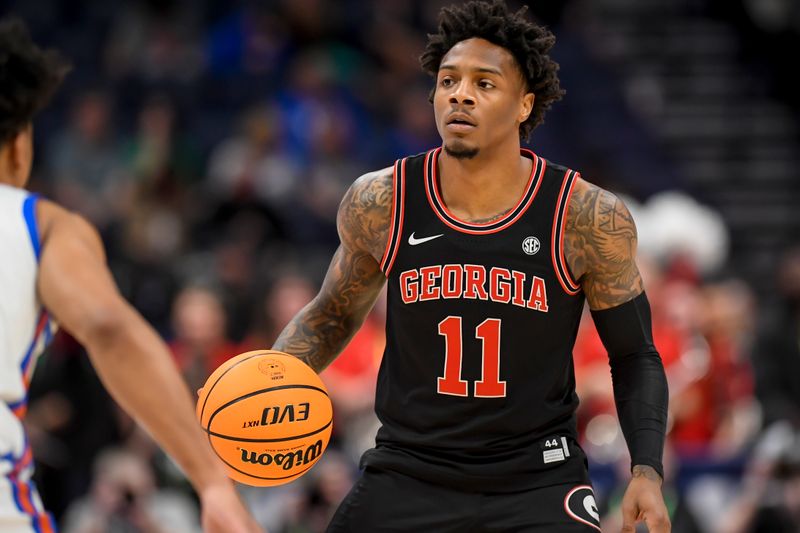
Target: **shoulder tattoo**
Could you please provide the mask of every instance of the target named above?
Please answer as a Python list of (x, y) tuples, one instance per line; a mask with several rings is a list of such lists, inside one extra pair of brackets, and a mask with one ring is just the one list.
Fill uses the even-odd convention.
[(343, 198), (337, 218), (337, 227), (343, 244), (352, 250), (367, 251), (379, 263), (382, 258), (390, 230), (393, 195), (393, 179), (392, 168), (366, 174), (355, 181)]
[(635, 262), (637, 235), (635, 224), (627, 206), (613, 194), (582, 180), (577, 181), (570, 201), (565, 231), (564, 248), (565, 257), (572, 273), (580, 283), (592, 309), (605, 309), (624, 303), (637, 296), (643, 289), (641, 277)]

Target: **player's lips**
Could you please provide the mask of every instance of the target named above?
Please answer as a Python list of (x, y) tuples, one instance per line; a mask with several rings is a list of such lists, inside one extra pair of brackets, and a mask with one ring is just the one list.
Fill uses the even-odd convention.
[(470, 131), (476, 127), (477, 125), (473, 118), (466, 113), (454, 112), (449, 115), (446, 121), (446, 129), (457, 132), (465, 132)]

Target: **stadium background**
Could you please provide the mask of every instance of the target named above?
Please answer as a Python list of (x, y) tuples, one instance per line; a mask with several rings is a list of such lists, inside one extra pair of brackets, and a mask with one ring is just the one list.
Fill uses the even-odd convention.
[[(362, 172), (390, 165), (395, 158), (434, 146), (438, 141), (427, 96), (430, 84), (416, 61), (442, 1), (231, 0), (102, 1), (5, 0), (0, 13), (25, 19), (38, 43), (59, 48), (74, 64), (63, 89), (35, 124), (36, 152), (32, 188), (84, 214), (101, 228), (111, 267), (124, 294), (167, 339), (186, 378), (195, 390), (222, 360), (246, 349), (268, 346), (289, 318), (314, 295), (336, 243), (334, 216), (344, 189)], [(653, 306), (656, 337), (671, 383), (671, 412), (665, 491), (676, 531), (800, 531), (800, 350), (799, 341), (800, 265), (797, 162), (800, 157), (800, 83), (793, 72), (800, 43), (800, 5), (791, 0), (544, 0), (531, 3), (531, 12), (557, 34), (555, 57), (567, 96), (552, 109), (529, 143), (538, 154), (581, 170), (586, 178), (625, 196), (639, 224), (642, 269)], [(66, 531), (124, 531), (191, 530), (197, 519), (194, 499), (180, 473), (106, 395), (76, 341), (61, 333), (38, 367), (27, 421), (43, 497)], [(273, 532), (319, 532), (357, 474), (357, 454), (371, 443), (375, 425), (371, 401), (382, 342), (381, 303), (346, 352), (325, 375), (337, 408), (335, 441), (324, 461), (302, 480), (280, 489), (242, 491), (261, 522)], [(607, 531), (612, 531), (625, 478), (625, 448), (616, 424), (605, 355), (588, 322), (574, 351), (582, 404), (579, 418)], [(123, 507), (108, 504), (107, 491), (122, 491)]]

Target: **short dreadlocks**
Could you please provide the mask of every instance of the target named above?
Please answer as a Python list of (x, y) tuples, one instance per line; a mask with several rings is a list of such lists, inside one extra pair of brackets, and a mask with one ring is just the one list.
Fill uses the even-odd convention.
[(25, 26), (18, 18), (0, 20), (0, 143), (4, 143), (18, 133), (32, 120), (34, 115), (47, 103), (69, 69), (67, 63), (54, 51), (41, 49), (33, 43)]
[(420, 59), (423, 70), (435, 78), (443, 58), (455, 44), (471, 38), (481, 38), (506, 49), (514, 56), (527, 85), (527, 90), (536, 94), (532, 114), (520, 126), (520, 138), (527, 139), (534, 128), (543, 123), (545, 114), (552, 104), (562, 98), (564, 92), (561, 88), (557, 74), (559, 66), (547, 54), (556, 41), (554, 35), (545, 28), (524, 18), (527, 6), (514, 13), (510, 12), (503, 0), (471, 1), (463, 5), (441, 8), (438, 33), (428, 35), (428, 43)]

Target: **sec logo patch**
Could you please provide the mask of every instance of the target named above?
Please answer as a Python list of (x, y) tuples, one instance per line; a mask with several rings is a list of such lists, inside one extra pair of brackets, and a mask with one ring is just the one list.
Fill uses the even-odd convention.
[(599, 514), (595, 498), (591, 487), (587, 485), (582, 485), (574, 488), (566, 495), (564, 502), (564, 507), (567, 514), (573, 519), (577, 521), (593, 527), (599, 531), (601, 531), (600, 527)]

